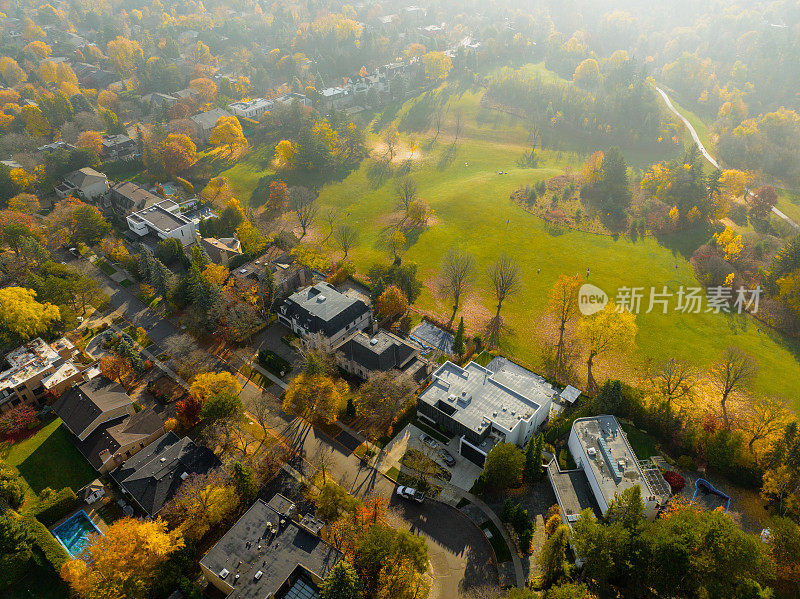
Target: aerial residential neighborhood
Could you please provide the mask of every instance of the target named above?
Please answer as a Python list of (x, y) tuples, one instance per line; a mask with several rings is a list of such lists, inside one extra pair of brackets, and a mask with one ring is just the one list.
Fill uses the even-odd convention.
[(641, 1), (337, 2), (21, 0), (0, 5), (0, 596), (4, 599), (790, 599), (800, 597), (800, 93), (800, 14), (791, 0), (746, 0), (742, 3)]

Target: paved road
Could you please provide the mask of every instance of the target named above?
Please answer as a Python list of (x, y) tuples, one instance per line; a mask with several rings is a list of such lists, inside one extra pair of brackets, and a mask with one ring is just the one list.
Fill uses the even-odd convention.
[(330, 438), (299, 421), (294, 420), (286, 423), (281, 433), (298, 447), (300, 451), (291, 464), (306, 476), (313, 474), (313, 464), (319, 463), (319, 451), (327, 451), (329, 456), (329, 470), (351, 494), (362, 499), (378, 492), (389, 499), (389, 521), (394, 526), (404, 528), (424, 537), (427, 542), (434, 579), (430, 597), (434, 599), (455, 599), (466, 596), (472, 588), (498, 585), (498, 572), (492, 560), (493, 553), (484, 536), (464, 514), (449, 505), (435, 501), (428, 501), (421, 506), (396, 498), (394, 483), (354, 456)]
[[(660, 88), (656, 86), (656, 90), (664, 101), (668, 109), (677, 116), (678, 116), (687, 128), (693, 140), (699, 149), (701, 153), (710, 164), (716, 168), (720, 168), (718, 162), (712, 157), (703, 144), (694, 128), (687, 118), (676, 109), (665, 92)], [(772, 212), (777, 216), (795, 228), (800, 228), (798, 224), (775, 206), (772, 206)], [(748, 192), (750, 196), (753, 192)]]
[[(496, 587), (498, 583), (498, 572), (492, 561), (492, 550), (482, 533), (459, 511), (448, 505), (433, 501), (420, 506), (410, 504), (394, 497), (395, 484), (362, 462), (334, 440), (281, 411), (279, 399), (274, 396), (275, 406), (268, 423), (297, 449), (291, 464), (304, 475), (312, 475), (321, 450), (330, 454), (330, 471), (351, 493), (362, 499), (378, 492), (390, 499), (390, 520), (392, 525), (405, 528), (423, 536), (427, 540), (434, 579), (430, 599), (455, 599), (465, 596), (470, 589), (487, 585)], [(112, 306), (122, 311), (129, 321), (146, 329), (156, 348), (153, 353), (161, 352), (167, 339), (184, 334), (169, 321), (156, 314), (126, 289), (109, 280), (98, 268), (86, 261), (71, 259), (73, 264), (94, 278), (108, 295)], [(261, 388), (251, 383), (245, 385), (242, 399), (247, 407), (249, 394), (262, 394)], [(232, 370), (229, 366), (218, 361), (219, 369)]]

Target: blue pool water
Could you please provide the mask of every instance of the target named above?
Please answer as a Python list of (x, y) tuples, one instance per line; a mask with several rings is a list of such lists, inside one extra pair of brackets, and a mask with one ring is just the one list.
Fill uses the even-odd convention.
[(95, 534), (102, 534), (96, 526), (89, 518), (85, 511), (81, 510), (73, 515), (53, 530), (52, 533), (57, 540), (63, 545), (72, 558), (76, 557), (87, 545), (89, 536)]
[(169, 197), (173, 195), (177, 192), (177, 186), (171, 183), (163, 183), (162, 187), (166, 195)]

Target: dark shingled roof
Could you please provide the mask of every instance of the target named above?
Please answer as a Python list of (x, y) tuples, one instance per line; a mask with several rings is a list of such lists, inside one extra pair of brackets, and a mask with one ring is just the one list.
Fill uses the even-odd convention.
[(329, 337), (335, 334), (362, 315), (369, 312), (367, 305), (360, 299), (352, 298), (341, 293), (328, 283), (322, 282), (297, 292), (289, 297), (281, 308), (282, 313), (304, 325), (311, 334), (322, 333)]
[(99, 454), (106, 449), (113, 455), (121, 446), (142, 441), (163, 427), (163, 422), (160, 416), (149, 407), (137, 413), (116, 418), (100, 425), (82, 442), (78, 443), (77, 447), (95, 469), (99, 469), (103, 464)]
[(110, 474), (114, 479), (136, 502), (141, 508), (151, 516), (155, 516), (174, 495), (183, 481), (182, 474), (206, 474), (220, 465), (220, 461), (209, 448), (197, 445), (187, 437), (179, 438), (172, 431), (165, 435), (127, 460), (124, 464)]
[[(275, 596), (287, 580), (294, 576), (299, 566), (320, 578), (325, 578), (330, 570), (342, 559), (343, 554), (289, 518), (283, 518), (284, 524), (279, 524), (282, 516), (262, 500), (258, 500), (201, 560), (201, 564), (218, 575), (224, 568), (229, 572), (224, 580), (235, 588), (227, 598), (258, 599)], [(269, 529), (271, 524), (278, 529), (274, 535)], [(256, 581), (255, 574), (259, 571), (263, 573)], [(239, 580), (235, 579), (236, 574), (240, 575)]]
[(350, 338), (338, 347), (336, 351), (341, 351), (348, 359), (357, 363), (369, 371), (388, 371), (396, 368), (401, 369), (409, 359), (417, 355), (417, 349), (398, 337), (384, 330), (379, 330), (375, 335), (371, 337), (365, 333), (361, 332)]
[(70, 431), (77, 436), (81, 435), (91, 423), (95, 421), (101, 414), (123, 406), (132, 404), (132, 400), (121, 385), (103, 376), (98, 376), (88, 381), (72, 387), (63, 393), (52, 407)]

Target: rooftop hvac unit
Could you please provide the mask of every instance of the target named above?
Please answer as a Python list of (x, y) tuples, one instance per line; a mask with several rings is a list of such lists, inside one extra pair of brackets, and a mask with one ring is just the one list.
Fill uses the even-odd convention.
[(229, 574), (230, 572), (226, 569), (224, 568), (218, 573), (220, 578), (224, 580)]
[(326, 296), (324, 295), (318, 295), (317, 298), (317, 302), (320, 303), (324, 302), (326, 300)]
[(187, 479), (189, 475), (187, 472), (183, 472), (180, 476), (181, 480), (185, 480)]
[(377, 345), (378, 341), (377, 338), (373, 338), (371, 339), (370, 340), (370, 345), (373, 346)]
[(263, 575), (263, 571), (259, 570), (255, 573), (254, 578), (255, 581), (259, 580)]
[(160, 462), (163, 463), (167, 462), (165, 457), (161, 457), (163, 458), (160, 458)]
[(590, 447), (587, 451), (589, 457), (594, 458), (596, 457), (596, 450), (594, 447)]
[(457, 399), (456, 395), (452, 394), (451, 393), (448, 397), (448, 401), (453, 402)]

